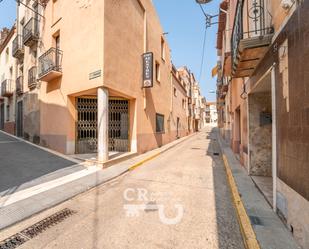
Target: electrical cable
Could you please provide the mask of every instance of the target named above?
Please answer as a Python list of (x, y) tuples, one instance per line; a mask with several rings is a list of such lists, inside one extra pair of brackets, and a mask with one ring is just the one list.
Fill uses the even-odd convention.
[(207, 17), (207, 15), (203, 8), (201, 4), (199, 4), (200, 7), (205, 17)]
[(205, 54), (206, 40), (207, 29), (205, 26), (205, 29), (203, 43), (202, 53), (201, 60), (200, 72), (199, 77), (199, 82), (201, 81), (202, 71), (203, 73), (204, 59)]

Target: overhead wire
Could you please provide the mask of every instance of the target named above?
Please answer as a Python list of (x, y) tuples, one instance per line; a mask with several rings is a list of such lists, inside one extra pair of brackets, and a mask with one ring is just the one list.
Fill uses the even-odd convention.
[(199, 76), (199, 82), (201, 81), (202, 73), (203, 73), (204, 59), (205, 55), (206, 41), (207, 28), (205, 26), (205, 29), (203, 41), (202, 51), (201, 62)]

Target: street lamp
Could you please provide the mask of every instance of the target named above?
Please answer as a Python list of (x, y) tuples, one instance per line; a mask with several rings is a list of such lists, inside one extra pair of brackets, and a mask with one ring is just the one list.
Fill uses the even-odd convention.
[(212, 1), (213, 0), (197, 0), (195, 1), (199, 4), (206, 4)]

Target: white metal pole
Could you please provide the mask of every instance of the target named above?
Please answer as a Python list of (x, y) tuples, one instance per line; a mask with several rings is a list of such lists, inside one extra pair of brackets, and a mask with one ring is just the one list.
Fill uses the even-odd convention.
[(98, 110), (98, 159), (100, 162), (104, 162), (108, 160), (108, 124), (109, 102), (109, 98), (108, 89), (101, 87), (103, 88), (98, 88), (97, 92)]

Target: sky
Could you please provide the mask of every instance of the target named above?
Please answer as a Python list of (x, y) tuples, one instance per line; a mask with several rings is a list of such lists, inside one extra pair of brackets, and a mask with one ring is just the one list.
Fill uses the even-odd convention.
[[(204, 60), (201, 77), (200, 76), (205, 25), (205, 18), (198, 4), (193, 0), (153, 0), (155, 6), (157, 10), (164, 32), (169, 32), (166, 36), (169, 45), (171, 49), (173, 63), (177, 68), (185, 65), (194, 73), (196, 78), (200, 83), (203, 96), (205, 96), (208, 101), (214, 101), (216, 98), (215, 94), (209, 91), (216, 91), (216, 78), (211, 78), (211, 69), (215, 66), (217, 61), (216, 50), (216, 42), (217, 24), (207, 29), (206, 38)], [(0, 4), (0, 28), (5, 27), (11, 27), (14, 22), (16, 14), (15, 4), (15, 0), (3, 0)], [(220, 0), (214, 0), (209, 3), (202, 6), (206, 13), (212, 15), (218, 14)], [(215, 18), (213, 22), (217, 21)]]
[(4, 27), (12, 27), (12, 26), (14, 23), (16, 16), (16, 4), (15, 0), (2, 0), (4, 1), (0, 2), (0, 29), (2, 29)]
[[(206, 38), (204, 60), (201, 77), (200, 76), (205, 26), (205, 18), (199, 6), (195, 0), (153, 0), (159, 16), (164, 32), (169, 32), (167, 38), (171, 51), (173, 64), (177, 67), (180, 67), (185, 65), (194, 73), (195, 77), (200, 83), (203, 96), (205, 96), (207, 101), (216, 101), (216, 93), (210, 93), (210, 91), (216, 91), (216, 78), (211, 77), (211, 69), (216, 66), (217, 60), (216, 42), (217, 24), (213, 25), (207, 29)], [(209, 3), (202, 5), (206, 13), (212, 15), (218, 14), (220, 0), (214, 0)], [(217, 22), (217, 18), (213, 18), (213, 22)]]

